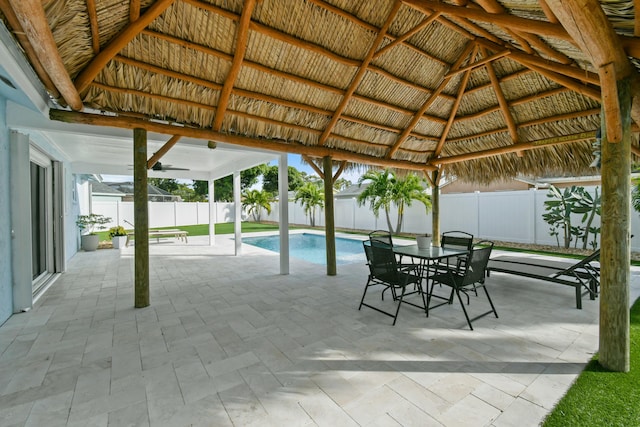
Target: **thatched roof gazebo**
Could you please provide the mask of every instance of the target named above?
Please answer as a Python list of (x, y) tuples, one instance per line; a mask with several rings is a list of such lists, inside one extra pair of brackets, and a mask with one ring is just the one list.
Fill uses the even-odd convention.
[[(598, 128), (602, 133), (603, 184), (602, 279), (603, 335), (620, 337), (610, 354), (624, 354), (625, 299), (629, 281), (629, 164), (640, 152), (634, 132), (640, 116), (632, 107), (637, 77), (636, 58), (640, 58), (640, 29), (632, 1), (561, 0), (369, 0), (49, 0), (1, 0), (2, 16), (53, 100), (50, 119), (134, 129), (136, 153), (143, 151), (146, 130), (167, 134), (167, 151), (184, 136), (292, 153), (323, 160), (326, 186), (331, 177), (332, 160), (425, 172), (434, 187), (445, 172), (467, 181), (485, 182), (518, 175), (593, 174), (593, 145)], [(134, 159), (138, 176), (162, 157), (162, 152), (148, 159), (145, 152)], [(616, 369), (625, 369), (625, 361), (609, 355), (606, 345), (601, 345), (601, 359)]]

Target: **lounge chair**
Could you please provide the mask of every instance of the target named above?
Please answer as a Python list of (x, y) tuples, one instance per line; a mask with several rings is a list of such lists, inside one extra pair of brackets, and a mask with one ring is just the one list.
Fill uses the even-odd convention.
[(538, 259), (532, 261), (522, 257), (499, 256), (490, 260), (487, 270), (488, 275), (492, 272), (504, 273), (527, 277), (553, 283), (575, 287), (576, 308), (582, 309), (582, 302), (583, 288), (587, 291), (583, 294), (589, 294), (591, 300), (595, 299), (598, 294), (599, 284), (599, 267), (594, 264), (598, 259), (601, 251), (597, 250), (577, 263), (549, 261)]

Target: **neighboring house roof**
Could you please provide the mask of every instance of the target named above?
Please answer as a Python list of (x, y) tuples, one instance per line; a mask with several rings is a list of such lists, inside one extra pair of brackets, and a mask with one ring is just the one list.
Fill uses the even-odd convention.
[[(158, 187), (148, 184), (147, 189), (149, 201), (182, 201), (181, 197), (172, 194)], [(134, 186), (133, 182), (103, 182), (102, 185), (109, 187), (115, 191), (132, 198), (134, 193)], [(91, 191), (95, 194), (97, 192)]]
[(123, 197), (126, 195), (124, 192), (120, 191), (116, 188), (108, 185), (102, 182), (93, 181), (91, 184), (92, 195), (99, 195), (118, 196)]
[(358, 197), (371, 183), (363, 183), (361, 184), (353, 184), (341, 191), (334, 196), (337, 198), (347, 198)]

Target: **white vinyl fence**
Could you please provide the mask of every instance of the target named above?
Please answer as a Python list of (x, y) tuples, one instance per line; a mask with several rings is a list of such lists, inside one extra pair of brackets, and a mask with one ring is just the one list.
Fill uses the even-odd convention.
[[(512, 242), (557, 245), (556, 238), (549, 235), (549, 226), (542, 218), (544, 211), (544, 201), (548, 200), (546, 190), (452, 194), (440, 195), (441, 206), (440, 223), (441, 231), (454, 230), (466, 231), (479, 238)], [(209, 223), (209, 203), (163, 202), (149, 202), (149, 219), (151, 228), (203, 224)], [(339, 228), (365, 230), (388, 229), (383, 211), (377, 219), (366, 205), (360, 207), (354, 199), (335, 199), (335, 225)], [(93, 213), (103, 214), (113, 219), (111, 226), (119, 224), (129, 228), (128, 222), (133, 224), (133, 202), (113, 202), (93, 201)], [(405, 209), (402, 231), (408, 233), (432, 233), (431, 213), (426, 214), (424, 205), (416, 201), (412, 206)], [(234, 222), (234, 203), (214, 203), (216, 223)], [(289, 223), (299, 225), (310, 225), (309, 219), (300, 205), (289, 201)], [(640, 217), (637, 212), (631, 211), (631, 229), (634, 236), (630, 244), (633, 251), (640, 251)], [(262, 213), (262, 220), (278, 222), (278, 205), (274, 203), (271, 214)], [(324, 226), (324, 213), (319, 208), (315, 215), (315, 225)], [(391, 213), (391, 223), (395, 227), (397, 219), (396, 211)], [(573, 225), (580, 225), (582, 216), (573, 217)], [(591, 226), (599, 226), (599, 217)], [(243, 219), (252, 220), (244, 212)], [(586, 189), (593, 194), (594, 187)]]

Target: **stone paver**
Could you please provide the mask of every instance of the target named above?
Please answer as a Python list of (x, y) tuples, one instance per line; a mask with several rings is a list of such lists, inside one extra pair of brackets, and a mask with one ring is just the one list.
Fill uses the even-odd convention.
[[(500, 318), (489, 316), (474, 322), (475, 331), (469, 331), (458, 305), (435, 308), (427, 318), (417, 308), (403, 305), (395, 328), (390, 319), (368, 308), (356, 310), (368, 272), (364, 264), (338, 266), (338, 276), (326, 276), (325, 267), (291, 259), (290, 275), (280, 276), (278, 255), (244, 244), (241, 256), (233, 256), (233, 243), (227, 236), (217, 236), (215, 246), (206, 245), (206, 238), (191, 237), (189, 243), (150, 244), (151, 307), (133, 309), (133, 247), (76, 254), (67, 269), (30, 312), (15, 315), (0, 327), (0, 417), (2, 425), (93, 426), (337, 426), (537, 426), (563, 394), (598, 347), (598, 301), (584, 300), (584, 310), (575, 309), (572, 289), (495, 273), (487, 282)], [(640, 294), (640, 272), (632, 271), (632, 300)], [(472, 296), (469, 311), (482, 310), (485, 302)], [(388, 298), (379, 304), (394, 305)]]

